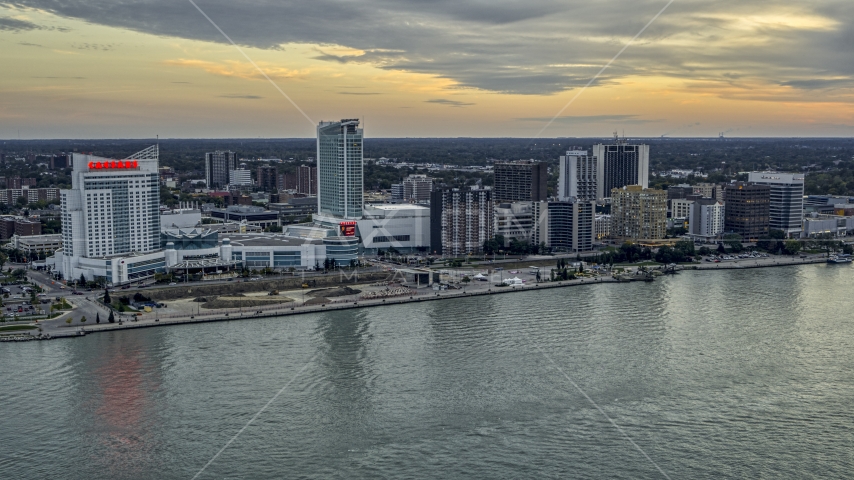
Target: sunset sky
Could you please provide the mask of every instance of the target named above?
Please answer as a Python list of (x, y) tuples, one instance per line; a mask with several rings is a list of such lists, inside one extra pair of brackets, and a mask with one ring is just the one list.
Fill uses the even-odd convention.
[[(527, 0), (365, 0), (357, 1), (195, 0), (199, 7), (306, 113), (302, 114), (187, 0), (29, 0), (0, 3), (0, 139), (71, 138), (314, 137), (314, 121), (362, 117), (368, 137), (532, 137), (667, 4), (667, 0)], [(615, 129), (632, 136), (777, 136), (854, 136), (854, 3), (850, 0), (783, 1), (773, 0), (676, 1), (541, 135), (546, 136), (609, 136)]]

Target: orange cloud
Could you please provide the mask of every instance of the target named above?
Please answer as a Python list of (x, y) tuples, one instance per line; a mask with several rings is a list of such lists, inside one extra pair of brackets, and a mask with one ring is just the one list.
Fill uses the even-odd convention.
[[(209, 61), (189, 59), (176, 59), (163, 61), (165, 65), (199, 69), (211, 74), (228, 77), (248, 79), (256, 79), (265, 80), (263, 75), (252, 65), (246, 62), (231, 61), (227, 61), (219, 63)], [(261, 69), (271, 78), (282, 79), (291, 78), (303, 78), (309, 74), (309, 70), (295, 70), (276, 66), (263, 62), (256, 62)]]

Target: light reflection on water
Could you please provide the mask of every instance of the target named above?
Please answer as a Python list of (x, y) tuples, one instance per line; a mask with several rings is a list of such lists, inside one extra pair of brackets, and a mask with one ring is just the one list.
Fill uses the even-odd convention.
[(303, 374), (212, 464), (201, 478), (360, 477), (456, 478), (499, 477), (660, 478), (658, 473), (531, 345), (536, 342), (673, 478), (844, 478), (851, 472), (854, 429), (850, 416), (854, 393), (850, 284), (854, 270), (839, 266), (807, 266), (707, 273), (687, 272), (648, 284), (598, 285), (291, 317), (95, 334), (80, 339), (0, 345), (0, 478), (190, 478), (316, 353)]

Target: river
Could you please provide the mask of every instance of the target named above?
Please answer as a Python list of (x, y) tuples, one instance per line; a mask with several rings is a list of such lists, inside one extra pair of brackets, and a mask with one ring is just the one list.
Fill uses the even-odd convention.
[(81, 338), (0, 345), (0, 478), (137, 479), (311, 478), (848, 478), (854, 470), (854, 332), (851, 287), (854, 269), (843, 265), (806, 265), (793, 267), (682, 273), (650, 283), (606, 284), (266, 319), (165, 327), (93, 334)]

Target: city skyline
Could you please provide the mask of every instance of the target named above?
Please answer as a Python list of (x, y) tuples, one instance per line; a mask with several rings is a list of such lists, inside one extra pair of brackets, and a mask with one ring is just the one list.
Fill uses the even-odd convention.
[[(490, 5), (468, 2), (443, 5), (435, 11), (417, 3), (364, 2), (359, 9), (326, 0), (316, 5), (291, 5), (204, 3), (198, 4), (314, 122), (359, 116), (373, 137), (534, 137), (668, 2), (598, 2), (594, 5), (540, 1), (524, 7), (508, 2)], [(0, 112), (0, 138), (171, 138), (312, 137), (313, 127), (190, 3), (112, 6), (97, 1), (69, 4), (33, 0), (0, 6), (0, 41), (7, 70), (0, 86), (5, 101)], [(850, 49), (852, 6), (842, 1), (826, 0), (802, 7), (779, 2), (745, 2), (708, 5), (697, 1), (676, 1), (541, 135), (545, 137), (606, 137), (616, 130), (635, 136), (788, 136), (851, 136), (854, 130)]]

